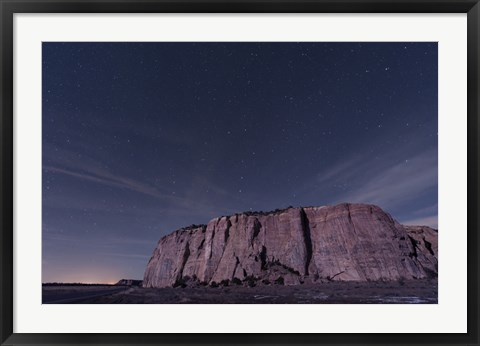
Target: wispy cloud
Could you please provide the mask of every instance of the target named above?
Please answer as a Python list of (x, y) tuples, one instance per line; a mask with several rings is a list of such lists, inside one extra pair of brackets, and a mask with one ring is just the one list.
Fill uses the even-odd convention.
[(62, 148), (54, 147), (45, 143), (43, 171), (65, 175), (73, 178), (130, 191), (154, 198), (164, 203), (156, 206), (156, 213), (162, 211), (170, 213), (190, 213), (211, 215), (224, 211), (239, 211), (228, 207), (232, 200), (238, 201), (239, 197), (230, 195), (228, 191), (207, 177), (194, 174), (189, 184), (179, 185), (176, 191), (172, 191), (173, 187), (163, 186), (157, 182), (154, 184), (113, 171), (106, 167), (100, 160), (84, 155), (79, 156), (75, 152)]
[(88, 168), (87, 171), (76, 171), (53, 166), (44, 166), (43, 169), (48, 172), (59, 173), (83, 180), (120, 188), (143, 194), (152, 197), (162, 199), (174, 200), (178, 198), (169, 194), (161, 192), (158, 188), (140, 182), (136, 180), (121, 176), (122, 175), (115, 175), (104, 170), (98, 170), (92, 167)]
[(356, 156), (342, 161), (335, 165), (326, 169), (318, 174), (315, 182), (318, 184), (327, 184), (333, 181), (346, 180), (351, 180), (355, 175), (359, 173), (359, 169), (364, 170), (368, 167), (364, 158), (360, 156)]
[(423, 226), (428, 226), (437, 229), (438, 227), (438, 216), (436, 215), (432, 215), (434, 216), (431, 216), (420, 218), (403, 221), (402, 220), (402, 224), (406, 225)]
[(345, 200), (355, 202), (364, 202), (376, 204), (386, 207), (393, 207), (414, 199), (429, 190), (437, 186), (438, 176), (437, 158), (436, 151), (431, 150), (420, 153), (416, 156), (396, 164), (384, 169), (362, 167), (345, 172), (346, 177), (354, 174), (363, 178), (362, 185), (340, 196), (338, 200)]
[(150, 255), (150, 254), (139, 254), (119, 253), (110, 253), (106, 252), (108, 253), (103, 253), (102, 255), (114, 257), (117, 257), (130, 259), (137, 260), (146, 261), (149, 259)]
[(412, 213), (414, 215), (421, 216), (437, 214), (438, 212), (438, 203), (435, 203), (433, 204), (417, 210)]
[[(131, 247), (136, 246), (152, 246), (152, 239), (135, 237), (121, 237), (109, 235), (103, 235), (95, 234), (96, 240), (92, 245), (92, 240), (81, 233), (61, 232), (61, 230), (53, 230), (49, 228), (49, 232), (43, 232), (42, 239), (48, 241), (54, 241), (62, 243), (87, 243), (91, 246), (106, 248), (117, 247), (120, 245), (127, 245)], [(44, 230), (48, 227), (44, 225)]]
[(79, 156), (74, 152), (63, 148), (53, 147), (45, 142), (43, 153), (43, 171), (66, 175), (78, 179), (123, 189), (138, 193), (154, 198), (166, 201), (170, 203), (181, 203), (183, 202), (180, 196), (172, 195), (168, 189), (142, 181), (111, 170), (103, 164), (100, 160), (84, 155)]
[[(417, 203), (427, 194), (431, 194), (438, 185), (438, 162), (436, 149), (426, 149), (420, 152), (416, 152), (411, 148), (406, 149), (402, 147), (395, 152), (381, 153), (374, 156), (360, 155), (344, 158), (335, 165), (326, 168), (320, 172), (310, 181), (302, 187), (304, 191), (309, 190), (312, 199), (320, 197), (328, 204), (347, 202), (367, 203), (376, 204), (387, 210), (405, 212), (413, 203)], [(424, 206), (415, 211), (410, 211), (410, 219), (417, 219), (436, 215), (436, 204)]]

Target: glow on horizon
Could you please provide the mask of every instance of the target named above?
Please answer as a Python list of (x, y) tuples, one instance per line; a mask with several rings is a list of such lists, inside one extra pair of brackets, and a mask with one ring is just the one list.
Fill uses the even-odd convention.
[(90, 282), (68, 281), (51, 281), (43, 282), (43, 284), (51, 283), (66, 284), (83, 284), (88, 285), (92, 284), (101, 285), (111, 285), (116, 284), (119, 280), (112, 282)]
[(42, 281), (44, 283), (71, 283), (94, 284), (113, 284), (117, 283), (120, 279), (130, 279), (128, 278), (124, 278), (117, 274), (96, 272), (86, 270), (83, 272), (70, 273), (60, 274), (54, 276), (44, 277)]

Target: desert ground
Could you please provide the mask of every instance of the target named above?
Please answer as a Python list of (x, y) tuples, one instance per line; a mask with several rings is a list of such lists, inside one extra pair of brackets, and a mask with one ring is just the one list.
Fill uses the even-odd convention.
[(438, 300), (438, 289), (437, 280), (431, 279), (429, 280), (416, 280), (396, 282), (337, 282), (319, 283), (289, 286), (285, 285), (260, 285), (253, 287), (241, 285), (234, 285), (214, 287), (207, 286), (166, 288), (148, 288), (125, 286), (76, 286), (72, 287), (64, 286), (43, 286), (43, 304), (50, 304), (436, 304)]

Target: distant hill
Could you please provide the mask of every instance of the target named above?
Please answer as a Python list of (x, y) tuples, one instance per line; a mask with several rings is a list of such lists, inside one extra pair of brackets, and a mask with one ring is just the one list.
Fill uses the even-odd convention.
[(114, 285), (121, 286), (141, 286), (142, 284), (142, 280), (123, 279), (122, 279), (121, 279)]

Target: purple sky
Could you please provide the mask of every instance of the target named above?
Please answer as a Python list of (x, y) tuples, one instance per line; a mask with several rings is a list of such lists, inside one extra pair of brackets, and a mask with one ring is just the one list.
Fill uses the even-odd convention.
[(217, 216), (250, 210), (270, 210), (283, 207), (333, 204), (341, 202), (360, 202), (377, 204), (402, 223), (437, 226), (437, 43), (43, 43), (43, 282), (113, 282), (122, 278), (141, 279), (146, 265), (159, 238), (183, 226), (204, 223)]

